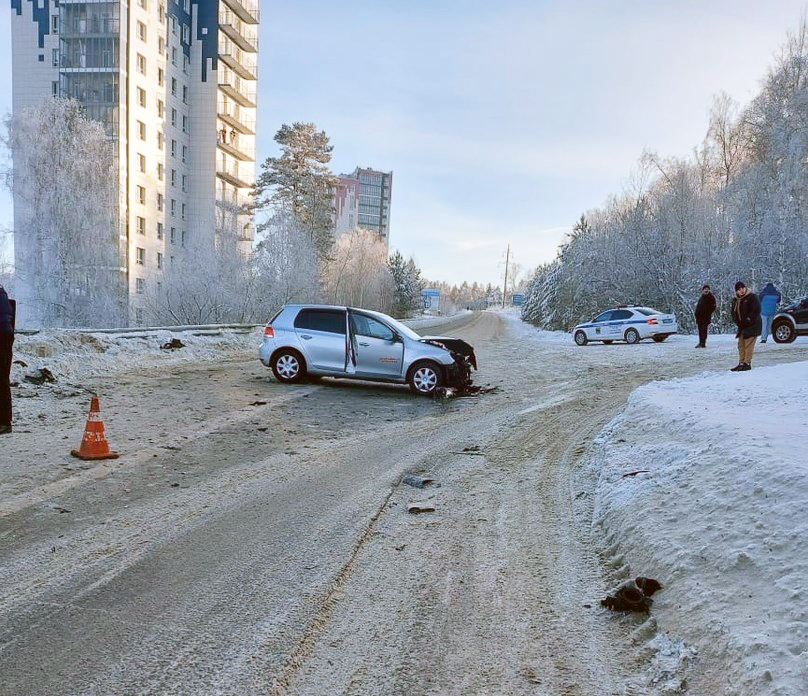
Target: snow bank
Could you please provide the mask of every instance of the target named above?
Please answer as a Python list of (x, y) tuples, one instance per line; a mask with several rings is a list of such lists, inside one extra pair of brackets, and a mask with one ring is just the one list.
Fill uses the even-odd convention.
[[(45, 367), (59, 380), (75, 381), (88, 376), (113, 374), (140, 369), (158, 370), (201, 360), (228, 360), (256, 355), (264, 327), (226, 328), (189, 327), (185, 329), (154, 329), (113, 333), (54, 329), (42, 331), (32, 335), (16, 335), (11, 378), (13, 383), (22, 381), (25, 375), (34, 374)], [(161, 347), (177, 339), (183, 344), (183, 348), (167, 349)]]
[(663, 630), (695, 652), (709, 678), (711, 664), (716, 664), (713, 693), (769, 695), (805, 694), (808, 687), (808, 465), (805, 454), (808, 418), (808, 362), (761, 368), (740, 375), (726, 371), (646, 385), (633, 392), (623, 413), (607, 426), (594, 443), (595, 464), (600, 470), (593, 523), (608, 545), (616, 546), (631, 568), (630, 574), (656, 577), (666, 589), (655, 597), (653, 613)]

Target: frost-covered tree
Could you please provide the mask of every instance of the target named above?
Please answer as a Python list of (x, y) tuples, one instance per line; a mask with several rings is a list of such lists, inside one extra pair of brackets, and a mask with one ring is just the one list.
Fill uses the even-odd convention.
[(270, 313), (288, 302), (316, 302), (320, 300), (320, 292), (318, 254), (313, 242), (290, 212), (280, 210), (261, 226), (260, 238), (253, 255), (253, 266), (257, 279), (257, 293), (265, 313)]
[(329, 302), (390, 312), (393, 301), (393, 282), (387, 263), (387, 247), (375, 232), (358, 228), (341, 236), (335, 241), (323, 270), (323, 286), (325, 297)]
[(273, 139), (281, 148), (281, 156), (267, 158), (261, 165), (261, 171), (256, 186), (256, 205), (259, 210), (269, 208), (274, 212), (282, 211), (292, 216), (300, 230), (305, 232), (317, 250), (321, 260), (326, 258), (333, 242), (334, 224), (334, 191), (338, 181), (328, 167), (333, 147), (324, 131), (319, 131), (313, 123), (295, 123), (291, 126), (283, 124)]
[(15, 248), (20, 316), (27, 326), (103, 327), (125, 325), (127, 297), (121, 239), (119, 234), (116, 175), (113, 145), (107, 138), (102, 125), (84, 117), (78, 101), (53, 97), (46, 99), (37, 108), (29, 108), (7, 120), (5, 142), (13, 156), (13, 170), (7, 180), (15, 197)]
[(425, 285), (420, 276), (420, 271), (417, 267), (412, 256), (406, 261), (398, 250), (388, 258), (388, 265), (393, 285), (393, 299), (391, 311), (393, 316), (401, 318), (406, 317), (421, 309), (422, 303), (421, 293)]

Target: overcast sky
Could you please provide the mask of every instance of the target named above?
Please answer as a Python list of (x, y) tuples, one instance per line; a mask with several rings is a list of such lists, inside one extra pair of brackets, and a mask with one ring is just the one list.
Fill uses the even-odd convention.
[[(552, 259), (564, 234), (585, 211), (603, 205), (609, 196), (621, 192), (644, 148), (666, 156), (687, 156), (704, 138), (713, 97), (723, 90), (744, 105), (753, 97), (788, 32), (798, 29), (806, 0), (432, 0), (368, 1), (261, 1), (258, 160), (278, 154), (273, 137), (282, 123), (313, 122), (332, 139), (334, 173), (346, 173), (361, 165), (394, 172), (389, 245), (414, 258), (427, 279), (502, 284), (506, 248), (525, 271)], [(10, 111), (9, 7), (4, 8), (1, 21), (2, 113)], [(0, 221), (10, 226), (8, 205)]]

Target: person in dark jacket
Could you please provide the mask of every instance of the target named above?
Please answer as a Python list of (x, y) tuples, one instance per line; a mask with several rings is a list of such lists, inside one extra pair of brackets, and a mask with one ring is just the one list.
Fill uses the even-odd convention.
[(701, 295), (697, 303), (695, 311), (695, 318), (698, 329), (699, 341), (695, 348), (705, 348), (709, 324), (711, 323), (712, 316), (716, 308), (716, 300), (711, 291), (709, 284), (704, 284)]
[(12, 349), (14, 338), (14, 309), (4, 288), (0, 284), (0, 434), (6, 434), (12, 432), (11, 420), (12, 416), (12, 408), (10, 384), (10, 373), (12, 358)]
[(762, 329), (760, 343), (766, 343), (771, 326), (773, 316), (777, 313), (777, 307), (781, 300), (781, 294), (770, 281), (759, 294), (759, 299), (761, 308)]
[(730, 371), (743, 371), (750, 370), (752, 358), (757, 337), (761, 334), (762, 325), (759, 300), (755, 294), (749, 291), (743, 282), (739, 281), (735, 285), (736, 296), (732, 303), (732, 317), (738, 328), (736, 335), (738, 342), (739, 364), (735, 367)]

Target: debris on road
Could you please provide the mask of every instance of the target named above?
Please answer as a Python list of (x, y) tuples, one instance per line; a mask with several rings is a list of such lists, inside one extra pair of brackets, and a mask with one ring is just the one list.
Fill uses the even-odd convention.
[(52, 373), (46, 368), (40, 368), (35, 372), (24, 375), (23, 381), (38, 385), (40, 385), (46, 382), (56, 382), (56, 379)]
[(628, 611), (644, 613), (648, 613), (653, 602), (650, 596), (663, 587), (659, 582), (651, 578), (637, 577), (636, 579), (625, 582), (611, 595), (600, 601), (602, 606), (614, 611)]
[(434, 506), (427, 502), (413, 502), (408, 504), (407, 512), (411, 514), (417, 514), (425, 512), (434, 512), (435, 510)]
[(402, 483), (418, 488), (423, 488), (432, 483), (434, 479), (430, 478), (425, 478), (414, 475), (405, 475), (402, 480)]

